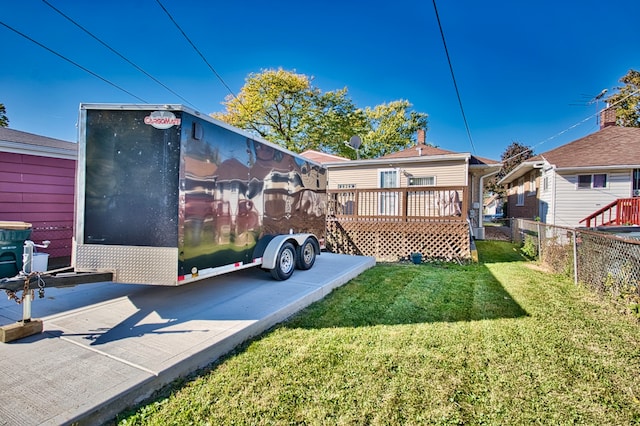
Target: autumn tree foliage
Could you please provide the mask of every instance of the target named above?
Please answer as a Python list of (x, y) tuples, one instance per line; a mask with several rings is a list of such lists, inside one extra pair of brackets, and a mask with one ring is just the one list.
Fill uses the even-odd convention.
[(628, 127), (640, 127), (640, 72), (632, 69), (630, 69), (619, 81), (625, 85), (617, 88), (617, 92), (606, 99), (608, 104), (616, 106), (616, 119), (617, 125)]
[(357, 107), (349, 97), (347, 88), (325, 92), (314, 86), (312, 77), (281, 69), (268, 69), (248, 76), (244, 85), (237, 96), (229, 94), (223, 103), (226, 112), (214, 113), (212, 116), (240, 128), (251, 131), (268, 140), (295, 152), (312, 149), (351, 158), (356, 158), (356, 152), (345, 144), (354, 135), (360, 136), (362, 141), (360, 158), (373, 158), (405, 148), (414, 143), (415, 135), (418, 129), (427, 127), (427, 114), (413, 111), (410, 103), (404, 99), (362, 109)]

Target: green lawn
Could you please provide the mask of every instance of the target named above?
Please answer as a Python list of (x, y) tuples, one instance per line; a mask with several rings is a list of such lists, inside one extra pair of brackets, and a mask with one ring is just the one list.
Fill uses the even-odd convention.
[(516, 247), (506, 242), (477, 242), (481, 263), (472, 265), (377, 265), (282, 325), (243, 346), (194, 379), (165, 390), (165, 397), (119, 418), (120, 424), (206, 424), (217, 425), (240, 424), (373, 424), (576, 424), (613, 425), (640, 423), (640, 335), (638, 326), (630, 317), (621, 315), (609, 304), (566, 279), (540, 272), (522, 257)]

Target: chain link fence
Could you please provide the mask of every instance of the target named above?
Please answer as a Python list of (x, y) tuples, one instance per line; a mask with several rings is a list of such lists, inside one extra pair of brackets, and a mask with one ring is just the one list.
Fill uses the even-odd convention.
[(554, 273), (566, 275), (573, 278), (576, 283), (582, 283), (600, 294), (607, 294), (614, 300), (623, 304), (626, 310), (640, 317), (640, 238), (630, 237), (628, 233), (613, 233), (582, 229), (567, 228), (521, 219), (511, 219), (512, 241), (522, 245), (521, 252), (530, 257), (536, 259)]

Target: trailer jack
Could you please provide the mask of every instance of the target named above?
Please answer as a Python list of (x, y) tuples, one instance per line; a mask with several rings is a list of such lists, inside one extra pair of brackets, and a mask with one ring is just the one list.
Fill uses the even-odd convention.
[(0, 327), (0, 342), (6, 343), (32, 335), (41, 333), (43, 330), (43, 324), (42, 320), (31, 318), (31, 309), (32, 301), (35, 295), (35, 291), (31, 287), (30, 282), (34, 277), (38, 284), (38, 292), (40, 298), (44, 297), (44, 291), (45, 283), (41, 278), (39, 273), (31, 273), (24, 277), (24, 286), (22, 290), (22, 297), (18, 297), (15, 291), (9, 290), (5, 290), (10, 300), (13, 300), (22, 305), (23, 309), (22, 320), (6, 326)]

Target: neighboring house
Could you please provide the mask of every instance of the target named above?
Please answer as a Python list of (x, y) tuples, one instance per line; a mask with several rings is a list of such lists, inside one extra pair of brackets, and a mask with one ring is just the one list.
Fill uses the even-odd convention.
[(503, 216), (503, 201), (501, 197), (497, 194), (492, 194), (484, 199), (484, 213), (485, 217), (495, 218)]
[(462, 200), (462, 194), (458, 195), (468, 208), (464, 213), (471, 225), (473, 234), (478, 239), (484, 239), (484, 229), (482, 224), (483, 204), (483, 188), (485, 179), (499, 172), (502, 164), (496, 161), (474, 156), (469, 153), (459, 153), (434, 147), (426, 144), (426, 134), (423, 129), (418, 132), (417, 144), (406, 149), (374, 159), (333, 162), (324, 162), (324, 166), (328, 168), (328, 190), (349, 189), (397, 188), (407, 188), (424, 186), (441, 187), (466, 187), (467, 200)]
[(20, 221), (32, 223), (32, 231), (30, 239), (37, 243), (47, 240), (51, 241), (49, 248), (40, 250), (50, 255), (49, 264), (55, 266), (67, 266), (70, 262), (73, 231), (75, 173), (77, 153), (77, 144), (7, 128), (0, 128), (0, 221)]
[(375, 159), (361, 160), (329, 159), (307, 156), (321, 162), (327, 168), (328, 182), (327, 246), (338, 253), (370, 255), (381, 261), (416, 260), (418, 254), (423, 259), (453, 261), (465, 261), (477, 258), (470, 234), (479, 239), (485, 238), (482, 222), (482, 189), (486, 178), (498, 172), (502, 164), (494, 161), (433, 147), (425, 143), (426, 131), (419, 131), (416, 146)]
[[(540, 171), (541, 165), (539, 157), (535, 157), (520, 164), (510, 173), (498, 183), (507, 186), (507, 209), (506, 213), (507, 217), (522, 218), (533, 220), (540, 217), (541, 205), (538, 195), (540, 184)], [(509, 178), (508, 183), (506, 179), (508, 175)]]
[(613, 110), (604, 110), (601, 129), (597, 132), (531, 158), (519, 165), (498, 182), (508, 188), (508, 213), (509, 217), (540, 218), (541, 222), (561, 226), (573, 227), (586, 226), (584, 219), (620, 199), (627, 199), (640, 196), (640, 128), (630, 128), (611, 125), (616, 122), (606, 116)]

